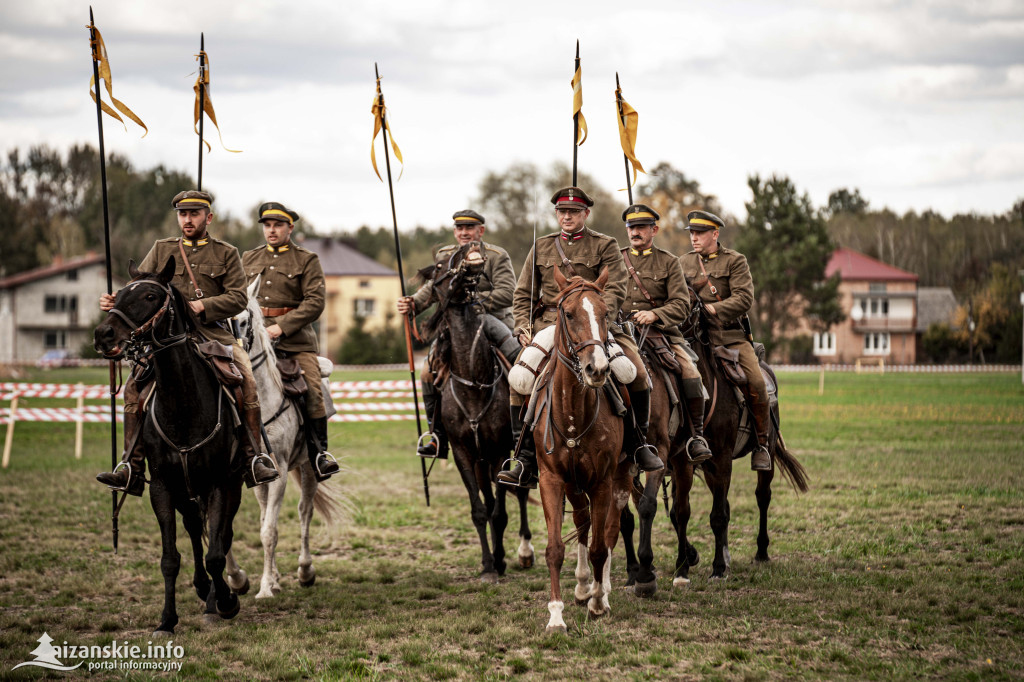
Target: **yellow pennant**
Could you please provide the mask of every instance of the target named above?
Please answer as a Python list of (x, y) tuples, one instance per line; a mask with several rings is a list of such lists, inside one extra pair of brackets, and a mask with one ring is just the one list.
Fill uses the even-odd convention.
[[(90, 44), (92, 51), (92, 58), (97, 62), (99, 78), (104, 84), (109, 97), (117, 111), (110, 107), (106, 102), (100, 101), (101, 110), (117, 120), (127, 129), (124, 120), (116, 113), (119, 111), (145, 130), (144, 137), (148, 134), (148, 128), (139, 117), (120, 101), (113, 96), (111, 73), (106, 49), (100, 31), (92, 24), (88, 26), (95, 38), (90, 40)], [(93, 101), (96, 102), (95, 77), (90, 79), (90, 95)]]
[(577, 131), (576, 135), (578, 139), (577, 146), (582, 145), (587, 137), (587, 126), (585, 118), (582, 112), (582, 84), (581, 67), (577, 67), (571, 82), (573, 90), (573, 113), (574, 119), (578, 113)]
[[(210, 92), (210, 60), (205, 50), (194, 56), (201, 63), (199, 74), (194, 85), (194, 91), (196, 96), (194, 106), (194, 132), (199, 136), (198, 124), (201, 116), (204, 112), (218, 131), (221, 145), (227, 152), (238, 153), (242, 151), (229, 149), (224, 145), (221, 132), (217, 122)], [(201, 83), (204, 91), (202, 108), (200, 104), (200, 93)], [(201, 141), (206, 145), (208, 152), (211, 150), (211, 146), (205, 139)]]
[(620, 141), (623, 152), (633, 169), (633, 177), (632, 184), (636, 183), (638, 171), (647, 174), (635, 154), (635, 148), (638, 126), (638, 114), (634, 108), (622, 98), (621, 88), (615, 90), (617, 106), (621, 103), (621, 115), (617, 116)]
[(376, 79), (376, 92), (370, 112), (374, 115), (374, 128), (373, 137), (371, 141), (371, 161), (375, 172), (378, 178), (383, 182), (383, 179), (378, 171), (375, 156), (375, 141), (377, 136), (383, 128), (386, 132), (385, 138), (390, 135), (391, 146), (396, 158), (403, 166), (402, 170), (399, 175), (399, 180), (404, 169), (404, 164), (400, 150), (395, 140), (387, 120), (386, 111), (381, 90), (380, 77)]

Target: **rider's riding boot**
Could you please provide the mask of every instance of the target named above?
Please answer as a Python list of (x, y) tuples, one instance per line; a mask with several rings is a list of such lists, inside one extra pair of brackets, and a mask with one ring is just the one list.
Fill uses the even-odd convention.
[(307, 453), (316, 480), (321, 483), (340, 470), (340, 466), (332, 455), (327, 450), (327, 417), (307, 418), (305, 426), (306, 433)]
[(417, 453), (420, 457), (447, 459), (448, 453), (448, 442), (442, 421), (437, 413), (438, 402), (438, 392), (432, 381), (421, 381), (425, 415), (427, 419), (429, 431), (420, 438), (420, 442), (417, 448)]
[(133, 496), (142, 496), (144, 489), (145, 458), (137, 438), (141, 420), (139, 413), (135, 412), (125, 412), (124, 417), (124, 437), (126, 450), (123, 455), (121, 463), (116, 466), (113, 472), (104, 472), (97, 475), (97, 480), (116, 490), (122, 490)]
[(770, 424), (769, 407), (766, 401), (761, 401), (754, 391), (750, 391), (751, 395), (746, 396), (752, 412), (754, 419), (758, 443), (758, 447), (751, 453), (751, 471), (769, 471), (773, 468), (770, 453), (767, 446)]
[(707, 442), (703, 435), (703, 430), (705, 414), (705, 402), (701, 379), (683, 379), (683, 386), (684, 399), (691, 423), (693, 436), (686, 443), (686, 453), (691, 464), (699, 464), (711, 458), (712, 454)]
[(664, 464), (658, 455), (656, 450), (646, 442), (646, 437), (649, 426), (649, 419), (651, 388), (638, 391), (629, 391), (630, 400), (633, 412), (635, 428), (631, 439), (629, 435), (630, 425), (626, 424), (627, 433), (626, 442), (630, 442), (634, 450), (634, 459), (641, 471), (647, 472), (660, 470), (664, 468)]
[(246, 486), (250, 488), (276, 480), (280, 475), (273, 460), (267, 453), (256, 450), (257, 445), (262, 443), (261, 434), (261, 414), (259, 408), (248, 409), (243, 407), (244, 433), (241, 441), (245, 457), (244, 478)]
[(520, 416), (520, 406), (510, 406), (513, 442), (522, 442), (512, 470), (498, 472), (497, 479), (499, 483), (511, 486), (525, 488), (536, 488), (538, 479), (537, 472), (537, 460), (532, 430), (525, 427)]

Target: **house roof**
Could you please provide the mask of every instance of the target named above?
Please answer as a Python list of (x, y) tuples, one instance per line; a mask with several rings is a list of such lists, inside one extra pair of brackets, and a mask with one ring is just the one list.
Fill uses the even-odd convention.
[(876, 281), (918, 281), (918, 275), (884, 263), (856, 251), (843, 247), (833, 252), (825, 271), (826, 277), (830, 277), (837, 272), (841, 273), (841, 280)]
[(351, 275), (398, 276), (395, 271), (366, 256), (357, 250), (340, 240), (331, 238), (308, 237), (301, 241), (301, 246), (318, 254), (325, 276)]
[(67, 272), (96, 264), (103, 264), (105, 261), (103, 256), (90, 252), (85, 255), (65, 260), (58, 256), (52, 264), (19, 273), (0, 279), (0, 289), (9, 289), (18, 287), (28, 283), (57, 276)]
[(952, 290), (947, 287), (924, 287), (918, 289), (917, 316), (917, 332), (925, 332), (933, 323), (951, 325), (958, 304)]

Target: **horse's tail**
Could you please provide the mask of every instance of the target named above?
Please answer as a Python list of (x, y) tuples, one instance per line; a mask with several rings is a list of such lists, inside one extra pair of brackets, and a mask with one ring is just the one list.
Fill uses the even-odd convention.
[[(317, 485), (313, 500), (314, 511), (318, 513), (328, 526), (334, 525), (339, 520), (351, 516), (351, 503), (347, 495), (336, 486), (330, 486), (327, 481)], [(299, 469), (292, 469), (291, 474), (297, 485), (301, 483), (301, 475)], [(344, 466), (339, 473), (344, 473)]]
[(801, 492), (807, 492), (809, 489), (807, 472), (803, 465), (787, 450), (781, 433), (779, 432), (774, 453), (774, 459), (784, 477), (789, 481), (794, 488)]

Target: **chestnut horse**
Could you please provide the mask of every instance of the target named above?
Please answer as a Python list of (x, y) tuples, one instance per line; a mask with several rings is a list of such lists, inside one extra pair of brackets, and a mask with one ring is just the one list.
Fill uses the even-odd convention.
[(631, 462), (622, 457), (623, 421), (613, 399), (616, 390), (608, 379), (610, 364), (604, 347), (608, 338), (607, 307), (601, 295), (609, 277), (606, 268), (594, 283), (575, 276), (567, 280), (556, 267), (553, 276), (560, 291), (557, 300), (558, 314), (553, 355), (530, 401), (535, 406), (533, 435), (538, 455), (539, 488), (548, 534), (546, 558), (550, 576), (550, 591), (548, 632), (566, 632), (559, 574), (564, 560), (565, 545), (561, 535), (565, 499), (571, 503), (578, 542), (575, 597), (578, 604), (587, 603), (591, 618), (609, 613), (611, 553), (619, 534), (619, 515), (629, 496)]

